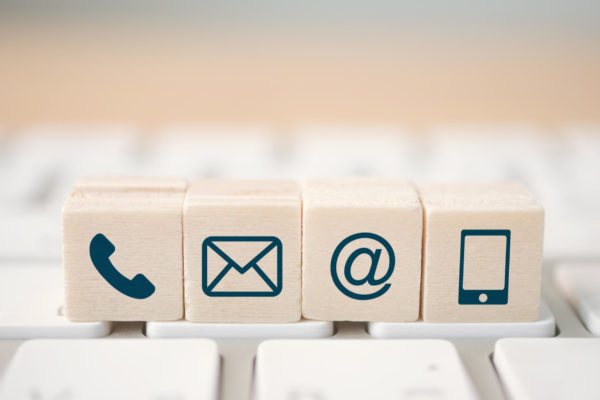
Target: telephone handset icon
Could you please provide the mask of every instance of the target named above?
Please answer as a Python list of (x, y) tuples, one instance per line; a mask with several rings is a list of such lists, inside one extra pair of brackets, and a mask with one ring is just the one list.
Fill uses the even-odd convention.
[(114, 267), (109, 258), (115, 251), (115, 247), (103, 234), (99, 233), (93, 237), (90, 243), (90, 257), (94, 266), (103, 278), (113, 287), (124, 295), (137, 299), (144, 299), (149, 297), (155, 292), (155, 286), (142, 274), (137, 274), (131, 279), (126, 278)]

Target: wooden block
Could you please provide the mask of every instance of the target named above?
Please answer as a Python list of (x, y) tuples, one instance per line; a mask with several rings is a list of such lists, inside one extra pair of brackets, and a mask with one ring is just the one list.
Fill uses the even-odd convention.
[(306, 318), (324, 320), (377, 321), (415, 321), (419, 315), (421, 264), (422, 210), (416, 189), (412, 184), (395, 181), (350, 179), (346, 180), (323, 180), (306, 182), (303, 193), (303, 314)]
[(63, 208), (63, 258), (65, 277), (66, 316), (73, 321), (114, 321), (147, 320), (162, 321), (181, 319), (183, 314), (182, 208), (187, 182), (177, 179), (108, 179), (89, 179), (78, 182)]
[(424, 320), (430, 322), (504, 322), (537, 321), (539, 314), (544, 220), (544, 210), (521, 184), (506, 183), (502, 184), (434, 184), (418, 186), (425, 214), (422, 307)]
[(301, 291), (300, 271), (301, 255), (301, 199), (298, 184), (286, 181), (197, 181), (190, 185), (184, 204), (184, 255), (185, 313), (186, 319), (195, 322), (295, 322), (301, 319), (300, 295)]

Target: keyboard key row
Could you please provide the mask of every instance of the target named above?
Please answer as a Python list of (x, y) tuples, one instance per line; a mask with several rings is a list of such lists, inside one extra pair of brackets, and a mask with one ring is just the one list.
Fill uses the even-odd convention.
[[(419, 133), (388, 126), (306, 126), (293, 131), (291, 135), (280, 134), (269, 128), (257, 126), (175, 126), (142, 136), (134, 128), (126, 126), (80, 126), (61, 125), (31, 127), (0, 142), (0, 216), (0, 243), (9, 242), (13, 230), (19, 229), (19, 220), (10, 218), (13, 213), (46, 213), (55, 219), (74, 179), (91, 174), (185, 176), (191, 179), (211, 177), (262, 178), (294, 178), (310, 176), (374, 176), (412, 179), (420, 182), (514, 180), (523, 181), (547, 208), (547, 255), (598, 255), (594, 227), (600, 225), (600, 215), (595, 206), (600, 200), (600, 192), (597, 188), (600, 154), (599, 127), (570, 127), (557, 132), (544, 132), (531, 126), (458, 126), (438, 127)], [(36, 245), (38, 233), (34, 231), (19, 238), (20, 243), (31, 240), (31, 244), (0, 247), (0, 257), (56, 258), (56, 253)], [(54, 243), (60, 239), (60, 224), (53, 223), (50, 230)], [(340, 140), (344, 142), (344, 152), (338, 151)]]
[[(110, 333), (113, 324), (109, 322), (70, 322), (62, 313), (63, 296), (62, 269), (59, 264), (37, 263), (22, 263), (8, 265), (0, 264), (0, 339), (65, 338), (92, 338), (105, 336)], [(195, 323), (181, 320), (168, 322), (146, 322), (144, 334), (150, 338), (237, 338), (254, 339), (277, 338), (322, 338), (334, 335), (334, 323), (329, 321), (302, 320), (294, 323), (274, 324), (241, 324)], [(475, 338), (491, 338), (517, 336), (553, 336), (555, 329), (554, 317), (543, 302), (540, 317), (537, 322), (513, 323), (426, 323), (422, 322), (404, 323), (369, 323), (367, 330), (371, 336), (381, 338), (450, 338), (454, 337)]]
[[(367, 398), (390, 399), (407, 399), (473, 400), (481, 398), (456, 348), (449, 342), (443, 340), (421, 339), (417, 340), (270, 340), (259, 345), (256, 356), (253, 387), (253, 400), (361, 400)], [(218, 400), (221, 361), (217, 344), (207, 339), (145, 340), (125, 339), (93, 340), (34, 340), (21, 344), (0, 381), (0, 399), (20, 400), (55, 398), (78, 399), (193, 399)], [(596, 379), (600, 357), (600, 339), (502, 339), (496, 343), (493, 361), (505, 391), (512, 400), (594, 399), (600, 397), (600, 385)]]

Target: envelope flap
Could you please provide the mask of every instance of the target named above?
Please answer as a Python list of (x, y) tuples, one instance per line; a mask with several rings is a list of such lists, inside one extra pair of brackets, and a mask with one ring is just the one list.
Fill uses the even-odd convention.
[(255, 268), (248, 268), (244, 273), (240, 273), (239, 271), (232, 268), (226, 273), (220, 281), (213, 285), (210, 285), (214, 291), (228, 290), (226, 291), (261, 292), (268, 292), (273, 291), (274, 278), (268, 277), (266, 281), (263, 274), (262, 276)]
[(223, 238), (215, 238), (209, 241), (208, 246), (228, 263), (232, 264), (233, 267), (237, 269), (242, 273), (252, 266), (252, 263), (258, 262), (274, 248), (274, 241), (270, 238), (236, 237), (227, 237)]

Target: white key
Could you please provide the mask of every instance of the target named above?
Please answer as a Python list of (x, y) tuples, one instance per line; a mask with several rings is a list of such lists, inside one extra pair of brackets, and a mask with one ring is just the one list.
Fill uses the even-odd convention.
[(181, 340), (144, 340), (126, 339), (98, 340), (33, 340), (21, 345), (9, 366), (0, 389), (0, 398), (15, 400), (46, 399), (84, 399), (95, 400), (116, 399), (189, 400), (193, 399), (206, 400), (216, 399), (218, 377), (219, 357), (216, 343), (205, 339)]
[(342, 340), (338, 341), (320, 340), (271, 340), (262, 343), (258, 349), (256, 363), (255, 384), (256, 400), (306, 400), (423, 399), (455, 399), (468, 400), (478, 398), (470, 378), (464, 368), (456, 350), (451, 343), (443, 340)]
[(53, 213), (38, 210), (11, 212), (7, 209), (0, 213), (0, 259), (5, 260), (60, 260), (61, 254), (61, 218), (60, 207)]
[(598, 206), (600, 199), (600, 187), (597, 183), (600, 179), (600, 125), (594, 128), (574, 127), (568, 128), (565, 133), (564, 154), (553, 157), (554, 164), (561, 166), (562, 175), (563, 179), (552, 187), (552, 192), (548, 199), (552, 196), (552, 203), (547, 205), (547, 248), (551, 255), (569, 255), (581, 257), (595, 257), (600, 256), (600, 248), (597, 244), (597, 226), (600, 226), (600, 210)]
[(408, 178), (408, 172), (401, 163), (406, 160), (410, 150), (408, 143), (402, 140), (406, 137), (406, 133), (394, 127), (382, 126), (306, 126), (293, 133), (294, 149), (293, 160), (295, 176), (304, 177), (370, 176)]
[(556, 283), (562, 290), (583, 321), (588, 330), (594, 334), (600, 337), (600, 263), (585, 263), (581, 264), (564, 264), (556, 267), (554, 271), (554, 278)]
[(536, 129), (526, 126), (468, 126), (451, 126), (434, 128), (431, 133), (433, 171), (432, 180), (455, 181), (517, 180), (523, 181), (527, 185), (543, 172), (543, 137)]
[(61, 309), (63, 298), (63, 282), (62, 269), (59, 264), (0, 264), (0, 339), (60, 338), (92, 338), (105, 336), (110, 333), (112, 324), (108, 322), (92, 322), (76, 323), (68, 321), (62, 314)]
[(509, 398), (514, 400), (600, 399), (600, 383), (598, 379), (600, 367), (600, 340), (596, 339), (575, 338), (541, 339), (523, 339), (512, 338), (499, 340), (496, 344), (493, 359), (498, 372)]
[(526, 322), (464, 323), (436, 323), (419, 321), (415, 322), (368, 322), (368, 331), (371, 336), (378, 338), (486, 338), (513, 337), (550, 337), (556, 334), (556, 320), (546, 303), (542, 301), (540, 307), (540, 315), (538, 321)]
[[(600, 125), (596, 126), (573, 126), (565, 129), (565, 133), (568, 140), (568, 148), (571, 153), (571, 158), (567, 166), (570, 182), (576, 184), (582, 191), (587, 193), (597, 199), (600, 195), (600, 188), (598, 188), (597, 182), (600, 177)], [(584, 212), (589, 211), (585, 208)]]
[(332, 336), (334, 332), (333, 322), (325, 321), (302, 320), (293, 323), (197, 323), (182, 320), (178, 321), (156, 322), (147, 322), (145, 332), (147, 337), (154, 338), (218, 338), (222, 339), (231, 338), (242, 338), (246, 339), (255, 338), (322, 338)]
[(222, 177), (227, 178), (255, 178), (269, 176), (273, 169), (269, 158), (272, 154), (272, 147), (273, 143), (268, 129), (258, 126), (248, 126), (205, 125), (201, 126), (175, 126), (169, 127), (158, 133), (152, 145), (149, 156), (149, 164), (146, 169), (149, 173), (161, 176), (180, 176), (190, 179)]

